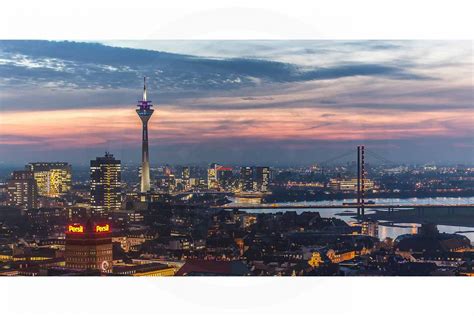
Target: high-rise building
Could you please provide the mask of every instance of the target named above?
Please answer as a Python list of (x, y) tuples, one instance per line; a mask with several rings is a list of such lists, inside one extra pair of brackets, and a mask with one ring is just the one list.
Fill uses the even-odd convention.
[(270, 175), (270, 168), (268, 167), (255, 167), (255, 173), (254, 171), (255, 176), (254, 181), (254, 189), (255, 191), (264, 192), (268, 192), (269, 183)]
[(253, 185), (253, 168), (251, 167), (241, 167), (240, 174), (240, 188), (242, 192), (250, 192), (254, 190)]
[(86, 224), (77, 223), (69, 224), (66, 229), (65, 252), (65, 262), (67, 268), (86, 270), (99, 270), (103, 272), (112, 272), (113, 252), (111, 230), (110, 224), (105, 223), (94, 223), (89, 219)]
[(219, 187), (219, 185), (217, 175), (217, 171), (220, 166), (216, 163), (211, 163), (208, 169), (208, 189), (218, 189)]
[(186, 167), (188, 166), (182, 168), (182, 179), (185, 180), (189, 180), (190, 178), (190, 167)]
[(186, 166), (182, 168), (182, 182), (185, 190), (189, 190), (191, 188), (190, 177), (190, 168)]
[(38, 194), (42, 196), (51, 197), (58, 197), (70, 191), (72, 183), (72, 169), (71, 165), (65, 162), (36, 162), (34, 163), (29, 163), (26, 167), (26, 169), (33, 172), (38, 189)]
[(170, 175), (165, 175), (157, 177), (156, 185), (159, 190), (166, 193), (171, 193), (175, 191), (176, 189), (176, 179), (174, 175), (172, 174), (168, 174)]
[(163, 174), (164, 176), (168, 176), (173, 174), (172, 168), (168, 165), (165, 165), (163, 168)]
[(217, 177), (218, 183), (220, 188), (224, 190), (232, 190), (233, 182), (233, 175), (232, 168), (228, 167), (220, 166), (217, 170)]
[(148, 122), (154, 112), (151, 101), (147, 101), (146, 78), (144, 78), (143, 98), (138, 103), (136, 111), (142, 122), (142, 156), (141, 179), (141, 184), (140, 188), (142, 193), (150, 192), (150, 165), (149, 161), (148, 138)]
[(7, 205), (12, 206), (19, 207), (23, 209), (29, 209), (37, 207), (37, 187), (33, 172), (29, 171), (14, 171), (11, 176), (11, 178), (7, 180)]
[(120, 160), (115, 159), (113, 155), (106, 152), (104, 157), (98, 157), (94, 160), (90, 160), (90, 176), (91, 184), (90, 182), (91, 196), (91, 209), (96, 213), (100, 214), (121, 209), (121, 164)]

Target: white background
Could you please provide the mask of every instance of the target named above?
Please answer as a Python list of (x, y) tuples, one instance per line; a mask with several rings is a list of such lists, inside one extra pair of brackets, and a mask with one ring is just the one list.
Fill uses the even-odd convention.
[(473, 15), (470, 0), (452, 0), (448, 1), (430, 0), (384, 0), (333, 0), (327, 1), (283, 0), (201, 0), (197, 1), (187, 0), (160, 1), (146, 0), (71, 0), (67, 1), (55, 0), (17, 0), (13, 1), (2, 1), (0, 15), (0, 38), (47, 39), (169, 39), (331, 39), (359, 39), (363, 38), (384, 39), (473, 39)]
[[(273, 1), (240, 0), (150, 1), (139, 0), (119, 1), (104, 0), (60, 1), (48, 0), (34, 1), (2, 1), (0, 5), (0, 39), (119, 40), (126, 39), (474, 39), (473, 9), (469, 1), (348, 0), (306, 1), (301, 0)], [(314, 277), (300, 278), (107, 278), (5, 278), (0, 278), (0, 314), (8, 315), (265, 315), (474, 315), (472, 304), (474, 281), (469, 278), (366, 278)]]

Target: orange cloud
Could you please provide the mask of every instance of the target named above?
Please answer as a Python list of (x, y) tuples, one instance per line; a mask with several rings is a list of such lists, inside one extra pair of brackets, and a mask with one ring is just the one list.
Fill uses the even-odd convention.
[[(443, 136), (450, 137), (471, 135), (472, 131), (472, 114), (446, 110), (409, 112), (398, 110), (364, 110), (328, 108), (311, 108), (303, 106), (298, 108), (279, 108), (235, 109), (231, 111), (224, 109), (197, 111), (170, 105), (161, 105), (156, 107), (156, 111), (150, 122), (150, 141), (169, 143), (198, 143), (207, 140), (237, 138), (280, 140), (364, 140), (403, 139), (417, 137), (428, 137)], [(137, 143), (141, 137), (139, 120), (133, 108), (101, 108), (88, 109), (4, 112), (0, 117), (0, 143), (14, 145), (38, 143), (48, 148), (71, 148), (97, 146), (110, 141), (121, 142), (125, 144)], [(234, 102), (242, 102), (239, 97)], [(34, 136), (34, 140), (24, 140)], [(233, 102), (229, 97), (228, 102)], [(270, 101), (265, 99), (261, 102)]]

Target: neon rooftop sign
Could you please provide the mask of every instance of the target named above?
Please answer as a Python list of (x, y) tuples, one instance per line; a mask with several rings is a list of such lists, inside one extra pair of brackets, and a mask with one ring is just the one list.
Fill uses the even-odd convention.
[(68, 225), (68, 230), (66, 230), (70, 233), (84, 233), (84, 227), (83, 225), (79, 225), (75, 224), (73, 225)]
[(108, 232), (110, 231), (110, 227), (109, 224), (104, 224), (106, 225), (96, 225), (95, 228), (95, 232)]

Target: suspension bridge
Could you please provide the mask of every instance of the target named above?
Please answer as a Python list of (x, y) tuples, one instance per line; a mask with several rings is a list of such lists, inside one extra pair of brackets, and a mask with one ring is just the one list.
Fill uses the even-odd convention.
[[(357, 217), (364, 217), (366, 209), (386, 210), (391, 213), (396, 210), (409, 209), (413, 209), (420, 214), (431, 209), (444, 209), (449, 213), (453, 213), (457, 209), (468, 210), (472, 209), (474, 215), (474, 204), (382, 204), (366, 203), (365, 198), (366, 189), (365, 182), (367, 178), (366, 162), (367, 158), (366, 153), (369, 153), (370, 157), (389, 165), (397, 165), (396, 163), (372, 151), (367, 151), (363, 144), (357, 147), (356, 155), (357, 159), (356, 175), (357, 177), (357, 195), (356, 202), (352, 203), (334, 204), (293, 204), (289, 205), (285, 204), (240, 204), (234, 203), (215, 207), (221, 209), (234, 210), (243, 209), (248, 210), (269, 209), (273, 210), (302, 209), (352, 209), (357, 210)], [(352, 150), (327, 160), (320, 163), (323, 167), (329, 163), (331, 163), (354, 154)]]

